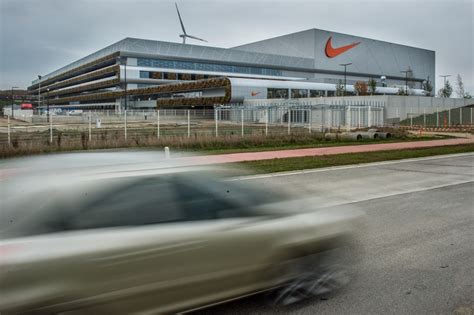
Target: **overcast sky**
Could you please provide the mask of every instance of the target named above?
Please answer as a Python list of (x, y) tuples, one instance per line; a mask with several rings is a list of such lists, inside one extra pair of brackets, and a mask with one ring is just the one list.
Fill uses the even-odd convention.
[[(436, 50), (436, 75), (452, 74), (452, 83), (458, 73), (462, 76), (467, 90), (474, 94), (474, 81), (473, 0), (255, 0), (177, 0), (188, 33), (208, 40), (210, 46), (229, 47), (312, 28), (318, 28), (418, 47)], [(46, 74), (80, 58), (126, 37), (130, 37), (177, 42), (182, 40), (177, 36), (181, 32), (173, 1), (163, 0), (0, 0), (0, 88), (5, 90), (14, 85), (25, 89), (38, 74)], [(442, 79), (437, 77), (437, 88), (441, 87)]]

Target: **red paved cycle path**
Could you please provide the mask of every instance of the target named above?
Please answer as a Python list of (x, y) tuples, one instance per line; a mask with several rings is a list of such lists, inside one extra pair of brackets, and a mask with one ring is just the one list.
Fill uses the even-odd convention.
[(332, 155), (350, 153), (356, 153), (380, 151), (423, 148), (454, 145), (469, 144), (474, 143), (474, 138), (468, 139), (450, 139), (423, 141), (373, 144), (354, 145), (331, 147), (286, 150), (238, 153), (215, 155), (188, 157), (178, 158), (174, 161), (180, 160), (186, 164), (189, 162), (194, 165), (218, 164), (249, 161), (264, 160), (279, 158), (285, 158), (300, 157), (315, 156)]

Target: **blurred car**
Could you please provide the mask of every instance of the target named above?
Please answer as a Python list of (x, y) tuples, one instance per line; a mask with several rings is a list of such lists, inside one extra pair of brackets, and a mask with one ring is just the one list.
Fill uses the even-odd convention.
[[(83, 164), (54, 157), (45, 165), (27, 159), (12, 167), (3, 166), (1, 223), (0, 228), (0, 314), (45, 314), (82, 311), (86, 314), (128, 314), (132, 313), (161, 314), (188, 311), (270, 289), (275, 291), (275, 302), (286, 304), (296, 301), (302, 296), (311, 296), (339, 286), (336, 272), (329, 273), (321, 263), (323, 254), (340, 247), (350, 234), (361, 213), (350, 208), (319, 209), (311, 200), (302, 200), (278, 191), (265, 189), (216, 175), (221, 170), (207, 167), (160, 166), (156, 168), (124, 162), (117, 153), (108, 153), (109, 164), (90, 162), (88, 154), (78, 154)], [(63, 165), (51, 170), (51, 165)]]

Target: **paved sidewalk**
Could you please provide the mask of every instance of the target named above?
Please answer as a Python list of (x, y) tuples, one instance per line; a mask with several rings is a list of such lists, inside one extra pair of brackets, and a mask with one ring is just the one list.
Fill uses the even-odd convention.
[(469, 144), (474, 142), (474, 138), (468, 139), (450, 139), (422, 141), (391, 143), (356, 145), (333, 147), (286, 150), (258, 152), (239, 153), (216, 155), (177, 158), (174, 160), (186, 164), (190, 163), (194, 165), (218, 164), (249, 161), (264, 160), (279, 158), (301, 157), (331, 155), (350, 153), (357, 153), (406, 149), (425, 148), (441, 146)]

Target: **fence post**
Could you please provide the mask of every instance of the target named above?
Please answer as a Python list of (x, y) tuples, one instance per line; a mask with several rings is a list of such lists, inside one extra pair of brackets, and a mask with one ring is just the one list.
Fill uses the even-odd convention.
[(358, 129), (362, 128), (361, 127), (361, 105), (359, 105), (358, 108)]
[(124, 112), (124, 139), (127, 140), (127, 109), (125, 109)]
[(451, 108), (449, 108), (448, 111), (448, 127), (451, 127)]
[(215, 121), (215, 136), (218, 137), (218, 117), (219, 109), (217, 108), (216, 107), (214, 111)]
[(187, 135), (189, 139), (190, 136), (190, 111), (188, 108), (187, 115)]
[(473, 123), (473, 109), (471, 106), (470, 111), (470, 124), (472, 127)]
[(370, 128), (372, 124), (371, 118), (372, 120), (371, 113), (371, 106), (368, 106), (368, 119), (367, 123), (368, 121), (368, 126), (366, 126)]
[(437, 108), (436, 111), (436, 127), (439, 128), (439, 108)]
[(89, 138), (88, 136), (90, 142), (91, 140), (91, 111), (89, 111), (89, 118), (88, 116), (89, 120), (88, 118), (89, 122), (89, 127), (88, 125), (89, 129), (88, 127)]
[(241, 109), (241, 135), (243, 138), (244, 134), (244, 109)]
[(459, 116), (459, 125), (461, 126), (463, 125), (462, 116), (462, 108), (464, 107), (460, 107), (459, 110), (460, 111)]
[(160, 138), (160, 111), (158, 108), (156, 115), (157, 113), (157, 140), (161, 139)]
[(266, 113), (265, 128), (265, 135), (268, 136), (268, 130), (269, 116), (269, 112), (270, 114), (269, 108), (266, 108)]
[(50, 143), (54, 142), (53, 141), (52, 139), (53, 139), (52, 122), (52, 112), (47, 113), (50, 115)]
[(413, 126), (413, 115), (410, 111), (410, 128), (414, 127)]
[(309, 118), (309, 132), (311, 135), (312, 129), (312, 109), (309, 109), (309, 116), (308, 114)]
[(350, 131), (351, 127), (351, 119), (352, 121), (351, 112), (351, 106), (349, 104), (349, 106), (345, 108), (347, 108), (346, 123), (346, 127), (347, 131)]
[(424, 107), (423, 110), (423, 127), (426, 128), (426, 111)]
[(288, 127), (287, 125), (288, 129), (288, 135), (292, 134), (291, 133), (291, 110), (292, 109), (288, 108), (287, 119), (288, 117)]
[(10, 126), (10, 115), (7, 115), (7, 126), (8, 124), (7, 128), (8, 140), (8, 145), (11, 145), (11, 141)]

